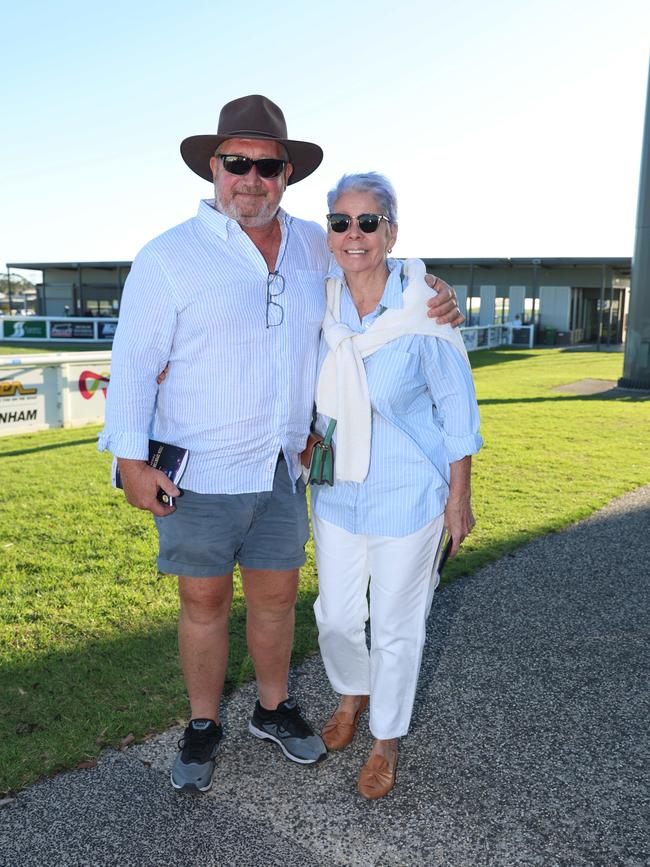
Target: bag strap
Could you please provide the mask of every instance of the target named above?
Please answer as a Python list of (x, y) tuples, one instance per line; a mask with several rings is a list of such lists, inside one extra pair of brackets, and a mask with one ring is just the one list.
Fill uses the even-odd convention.
[(336, 419), (331, 418), (328, 425), (327, 430), (322, 442), (322, 445), (328, 447), (331, 443), (333, 433), (337, 423)]

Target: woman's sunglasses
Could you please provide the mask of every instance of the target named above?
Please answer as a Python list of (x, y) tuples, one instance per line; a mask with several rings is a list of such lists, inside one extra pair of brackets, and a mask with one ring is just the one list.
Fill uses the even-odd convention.
[(342, 233), (348, 230), (352, 220), (356, 220), (359, 230), (365, 234), (370, 234), (376, 231), (381, 221), (384, 220), (390, 224), (389, 218), (384, 215), (371, 213), (364, 213), (354, 217), (340, 213), (331, 213), (327, 215), (327, 219), (330, 229), (336, 233)]
[(260, 177), (267, 179), (276, 178), (281, 174), (286, 164), (286, 161), (274, 158), (269, 158), (253, 159), (245, 156), (226, 154), (215, 154), (221, 161), (225, 170), (233, 175), (243, 176), (249, 173), (254, 165)]

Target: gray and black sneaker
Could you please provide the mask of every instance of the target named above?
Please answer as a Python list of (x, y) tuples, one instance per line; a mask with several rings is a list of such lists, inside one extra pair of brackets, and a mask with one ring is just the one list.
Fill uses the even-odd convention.
[(223, 733), (222, 726), (209, 719), (192, 719), (185, 730), (182, 738), (178, 741), (179, 751), (176, 757), (171, 773), (171, 783), (175, 789), (185, 791), (208, 791), (212, 785), (212, 777), (215, 764), (214, 758)]
[(300, 709), (294, 699), (288, 698), (271, 711), (263, 708), (257, 700), (249, 726), (249, 731), (258, 738), (272, 741), (278, 744), (286, 757), (292, 761), (302, 764), (312, 764), (324, 758), (328, 754), (320, 735), (316, 734), (300, 713)]

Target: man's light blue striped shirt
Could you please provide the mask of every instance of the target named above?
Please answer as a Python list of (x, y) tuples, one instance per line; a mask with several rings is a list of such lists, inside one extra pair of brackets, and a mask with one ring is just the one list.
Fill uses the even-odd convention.
[[(391, 341), (364, 360), (372, 409), (371, 448), (369, 472), (363, 483), (335, 481), (334, 486), (312, 486), (311, 508), (317, 516), (352, 533), (398, 537), (415, 532), (443, 512), (448, 494), (450, 463), (477, 452), (482, 444), (479, 428), (479, 415), (471, 372), (458, 350), (446, 340), (424, 335), (408, 335)], [(401, 262), (389, 259), (390, 275), (380, 303), (373, 312), (360, 319), (348, 289), (345, 285), (341, 297), (341, 321), (357, 332), (365, 331), (385, 308), (403, 308)], [(322, 338), (319, 353), (319, 370), (329, 349)], [(324, 434), (329, 418), (319, 415), (316, 427)], [(337, 266), (330, 274), (343, 280), (342, 272)]]
[[(278, 212), (283, 235), (277, 261), (285, 283), (283, 292), (272, 299), (283, 308), (283, 323), (267, 328), (267, 267), (264, 258), (237, 222), (216, 211), (211, 200), (201, 201), (197, 216), (153, 239), (136, 257), (125, 286), (113, 350), (104, 429), (98, 446), (124, 458), (147, 459), (149, 437), (189, 448), (190, 456), (181, 486), (199, 493), (244, 493), (271, 490), (278, 453), (284, 451), (293, 479), (299, 477), (299, 453), (304, 447), (311, 416), (319, 335), (325, 304), (323, 276), (330, 261), (322, 227)], [(169, 363), (167, 378), (158, 387), (155, 376)]]

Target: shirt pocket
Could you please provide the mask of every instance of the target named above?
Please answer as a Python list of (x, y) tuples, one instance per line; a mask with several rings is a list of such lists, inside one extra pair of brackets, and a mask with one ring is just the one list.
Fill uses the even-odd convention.
[(380, 412), (385, 415), (406, 414), (417, 399), (426, 389), (426, 382), (421, 371), (419, 355), (397, 349), (383, 348), (367, 359), (366, 366), (371, 403)]
[(295, 317), (297, 322), (320, 327), (325, 311), (325, 292), (324, 275), (322, 271), (310, 269), (296, 269), (295, 273), (287, 278), (286, 289), (291, 306), (291, 315)]

